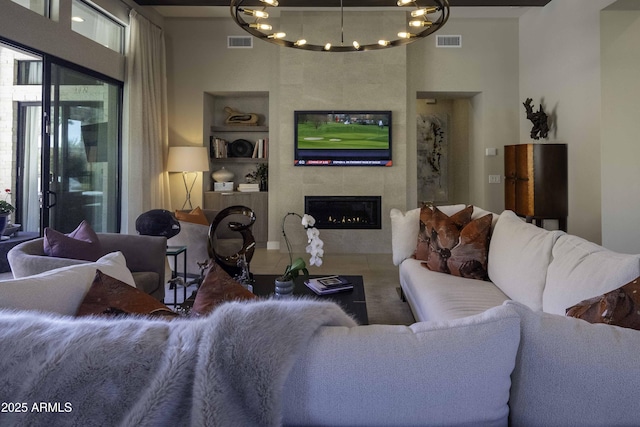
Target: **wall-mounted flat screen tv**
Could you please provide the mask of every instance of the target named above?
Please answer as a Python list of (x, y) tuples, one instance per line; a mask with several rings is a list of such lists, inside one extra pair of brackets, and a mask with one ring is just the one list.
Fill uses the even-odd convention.
[(334, 110), (332, 111), (294, 111), (295, 135), (295, 166), (392, 166), (392, 111), (364, 111)]

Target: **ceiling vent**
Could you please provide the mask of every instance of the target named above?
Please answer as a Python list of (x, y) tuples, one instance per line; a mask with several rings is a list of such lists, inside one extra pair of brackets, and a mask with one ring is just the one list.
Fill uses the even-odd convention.
[(253, 36), (227, 36), (227, 48), (253, 48)]
[(461, 48), (462, 42), (462, 35), (436, 35), (436, 47), (441, 48)]

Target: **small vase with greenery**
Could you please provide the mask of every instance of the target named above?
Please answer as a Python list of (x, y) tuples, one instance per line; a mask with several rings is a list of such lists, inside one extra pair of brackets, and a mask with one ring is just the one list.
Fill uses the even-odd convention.
[(12, 213), (15, 209), (16, 208), (7, 201), (11, 194), (11, 190), (7, 188), (6, 190), (5, 188), (5, 200), (0, 200), (0, 215), (8, 215)]
[(262, 163), (257, 165), (255, 170), (245, 175), (245, 177), (248, 183), (258, 183), (259, 185), (260, 191), (268, 191), (267, 183), (268, 184), (268, 163)]
[(318, 229), (315, 226), (315, 219), (310, 215), (306, 214), (302, 216), (296, 213), (289, 212), (283, 217), (282, 224), (282, 231), (289, 255), (289, 263), (286, 268), (283, 275), (276, 280), (278, 282), (291, 282), (302, 273), (307, 278), (308, 272), (305, 261), (300, 257), (293, 259), (291, 244), (285, 232), (285, 225), (286, 219), (290, 216), (296, 216), (301, 219), (301, 223), (307, 231), (308, 244), (305, 250), (310, 254), (309, 265), (321, 266), (324, 253), (323, 247), (324, 243), (320, 238)]
[(5, 200), (0, 200), (0, 236), (2, 236), (5, 229), (9, 222), (9, 215), (15, 210), (14, 206), (9, 203), (6, 199), (10, 197), (11, 193), (11, 189), (5, 189)]

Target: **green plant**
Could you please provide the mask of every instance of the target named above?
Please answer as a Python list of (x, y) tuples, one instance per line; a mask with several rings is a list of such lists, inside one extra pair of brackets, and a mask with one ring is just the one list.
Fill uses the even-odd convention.
[(306, 228), (309, 245), (306, 248), (306, 252), (310, 254), (311, 256), (309, 261), (310, 265), (322, 266), (322, 257), (324, 253), (323, 248), (323, 242), (319, 237), (319, 232), (315, 225), (315, 219), (311, 216), (306, 214), (302, 216), (296, 213), (289, 212), (283, 217), (282, 224), (282, 231), (287, 248), (290, 262), (287, 266), (283, 275), (277, 280), (282, 281), (288, 281), (293, 280), (302, 273), (306, 278), (308, 275), (306, 264), (302, 258), (297, 258), (293, 260), (291, 245), (285, 231), (285, 222), (288, 216), (298, 216), (301, 220), (301, 224)]
[(261, 163), (256, 166), (256, 170), (245, 175), (248, 182), (253, 183), (259, 183), (262, 181), (266, 182), (268, 178), (268, 163)]
[(5, 188), (5, 200), (4, 200), (0, 200), (0, 214), (8, 214), (12, 213), (15, 209), (15, 207), (9, 203), (7, 200), (11, 193), (11, 190), (7, 188), (6, 190)]

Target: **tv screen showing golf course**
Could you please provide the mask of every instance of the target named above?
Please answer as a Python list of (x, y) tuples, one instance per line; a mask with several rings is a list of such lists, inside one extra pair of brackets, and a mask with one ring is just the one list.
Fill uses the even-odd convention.
[(295, 166), (391, 166), (391, 133), (392, 123), (390, 111), (296, 111), (294, 115), (295, 129)]

